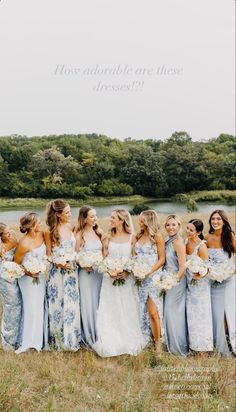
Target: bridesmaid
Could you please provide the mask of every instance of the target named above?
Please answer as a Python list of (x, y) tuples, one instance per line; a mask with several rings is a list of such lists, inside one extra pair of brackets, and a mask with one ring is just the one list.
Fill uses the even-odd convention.
[[(22, 295), (23, 303), (23, 320), (22, 341), (21, 345), (16, 352), (18, 354), (34, 349), (40, 351), (44, 345), (44, 329), (45, 277), (44, 273), (33, 274), (26, 270), (24, 266), (28, 259), (35, 257), (41, 261), (45, 260), (46, 254), (46, 250), (42, 228), (39, 215), (36, 213), (26, 213), (20, 220), (20, 231), (25, 234), (20, 240), (15, 252), (14, 261), (19, 264), (21, 264), (25, 272), (25, 276), (21, 277), (18, 281)], [(33, 278), (37, 278), (39, 282), (33, 284)]]
[[(83, 341), (90, 346), (96, 342), (97, 338), (97, 311), (99, 304), (99, 299), (102, 280), (102, 275), (97, 271), (95, 271), (91, 268), (80, 268), (79, 273), (80, 303)], [(76, 235), (76, 251), (78, 252), (82, 250), (96, 252), (102, 252), (102, 232), (97, 223), (96, 210), (88, 206), (84, 206), (79, 209), (78, 223)]]
[[(236, 355), (236, 340), (235, 315), (236, 311), (235, 304), (235, 275), (232, 276), (216, 286), (211, 280), (211, 299), (212, 307), (213, 329), (213, 340), (214, 346), (219, 353), (225, 356), (229, 355), (230, 353), (227, 340), (229, 340), (231, 348)], [(210, 262), (214, 265), (220, 264), (226, 260), (230, 261), (236, 249), (236, 244), (231, 227), (226, 214), (223, 210), (215, 210), (210, 216), (209, 222), (210, 228), (209, 232), (205, 237), (209, 253)]]
[(164, 300), (164, 325), (166, 340), (168, 351), (174, 354), (185, 356), (187, 356), (188, 352), (187, 327), (186, 316), (186, 278), (185, 273), (186, 255), (184, 242), (179, 233), (181, 226), (181, 222), (177, 215), (173, 214), (168, 216), (165, 223), (165, 228), (169, 236), (169, 237), (165, 244), (166, 250), (166, 258), (165, 269), (178, 275), (179, 280), (179, 284), (173, 287), (173, 288), (166, 292)]
[[(213, 350), (213, 342), (212, 319), (211, 303), (210, 284), (208, 277), (200, 278), (199, 274), (194, 274), (187, 268), (187, 286), (186, 301), (187, 319), (189, 338), (189, 346), (191, 350), (204, 353)], [(187, 261), (197, 255), (203, 260), (208, 261), (208, 252), (202, 232), (203, 230), (203, 222), (199, 219), (193, 219), (188, 222), (186, 230), (187, 238), (186, 247)], [(196, 285), (191, 284), (192, 279), (197, 281)]]
[(134, 249), (135, 254), (143, 257), (150, 265), (150, 272), (146, 274), (146, 278), (142, 282), (142, 284), (139, 288), (140, 310), (143, 334), (144, 333), (149, 336), (152, 334), (156, 351), (158, 349), (159, 341), (160, 340), (163, 320), (163, 298), (159, 297), (160, 291), (158, 288), (153, 288), (152, 276), (156, 270), (160, 269), (165, 262), (165, 245), (164, 240), (159, 230), (158, 214), (153, 210), (148, 210), (141, 213), (139, 217), (139, 225), (140, 229), (135, 238)]
[(61, 349), (75, 351), (80, 348), (81, 335), (79, 291), (78, 276), (75, 261), (75, 238), (72, 231), (71, 216), (71, 212), (69, 204), (63, 200), (58, 199), (49, 203), (47, 207), (47, 213), (46, 222), (49, 228), (45, 235), (47, 250), (47, 255), (52, 257), (61, 256), (65, 253), (70, 254), (72, 260), (64, 265), (52, 263), (47, 283), (47, 300), (49, 315), (49, 341), (57, 351)]
[[(0, 277), (0, 295), (2, 299), (3, 306), (3, 310), (1, 330), (2, 346), (4, 350), (15, 350), (19, 345), (19, 339), (20, 325), (22, 306), (22, 301), (21, 294), (17, 280), (12, 281), (14, 282), (10, 282)], [(1, 258), (7, 261), (12, 261), (17, 246), (17, 242), (15, 237), (12, 233), (7, 225), (3, 223), (0, 223), (0, 230), (1, 248), (0, 252)], [(1, 262), (0, 267), (1, 269)]]

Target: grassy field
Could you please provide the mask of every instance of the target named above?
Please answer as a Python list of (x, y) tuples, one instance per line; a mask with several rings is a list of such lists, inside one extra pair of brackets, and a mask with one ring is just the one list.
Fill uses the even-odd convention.
[(213, 190), (211, 191), (204, 191), (192, 192), (185, 194), (179, 194), (175, 196), (176, 199), (182, 201), (186, 201), (190, 199), (192, 199), (196, 202), (201, 201), (210, 201), (215, 202), (213, 201), (218, 201), (227, 202), (225, 203), (231, 202), (229, 203), (235, 202), (236, 198), (236, 191), (232, 190)]
[[(86, 200), (82, 199), (67, 199), (68, 203), (72, 206), (80, 206), (84, 204), (91, 204), (102, 205), (118, 203), (118, 204), (127, 203), (141, 203), (146, 201), (153, 200), (150, 198), (146, 198), (140, 195), (132, 195), (134, 196), (114, 197), (95, 197), (87, 198)], [(53, 199), (33, 198), (5, 198), (1, 197), (0, 200), (0, 208), (14, 208), (27, 207), (31, 208), (36, 207), (45, 207), (48, 202)]]
[[(4, 353), (0, 348), (0, 412), (26, 412), (30, 411), (39, 412), (85, 412), (89, 411), (100, 412), (146, 412), (189, 411), (193, 412), (202, 411), (210, 412), (235, 410), (235, 358), (219, 358), (215, 353), (207, 358), (200, 355), (190, 356), (186, 359), (170, 355), (164, 349), (158, 357), (151, 346), (136, 357), (124, 356), (106, 359), (99, 358), (94, 353), (83, 349), (76, 353), (63, 352), (59, 353), (55, 352), (29, 353), (16, 356), (14, 353)], [(184, 228), (187, 221), (193, 217), (199, 217), (203, 219), (207, 229), (208, 216), (197, 213), (181, 215)], [(108, 226), (108, 219), (101, 219), (100, 223), (105, 231)], [(235, 218), (234, 214), (229, 214), (231, 225), (235, 227)], [(161, 214), (160, 218), (162, 226), (166, 216)], [(138, 218), (133, 218), (136, 227)], [(161, 229), (164, 235), (163, 225)]]

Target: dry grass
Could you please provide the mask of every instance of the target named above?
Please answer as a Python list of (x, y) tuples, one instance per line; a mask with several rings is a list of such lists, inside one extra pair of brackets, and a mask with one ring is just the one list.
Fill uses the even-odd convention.
[[(85, 412), (89, 411), (141, 412), (191, 411), (195, 412), (200, 411), (212, 412), (221, 411), (235, 411), (235, 358), (218, 358), (215, 354), (207, 358), (196, 356), (191, 356), (186, 359), (173, 356), (163, 351), (159, 357), (153, 352), (152, 348), (148, 348), (136, 357), (124, 356), (107, 359), (100, 359), (94, 353), (82, 350), (76, 353), (65, 353), (49, 352), (23, 354), (18, 356), (13, 353), (4, 353), (0, 348), (0, 411), (9, 412), (26, 412), (30, 411), (39, 412)], [(206, 224), (208, 217), (195, 213), (181, 216), (184, 225), (192, 217), (201, 217)], [(101, 227), (107, 229), (107, 219), (101, 219)], [(234, 216), (230, 215), (230, 221), (234, 226)], [(175, 385), (188, 385), (188, 388), (180, 388)], [(178, 372), (179, 367), (187, 369)], [(161, 216), (162, 224), (165, 216)]]
[[(147, 349), (137, 357), (125, 356), (107, 359), (99, 359), (94, 353), (82, 350), (77, 353), (30, 353), (17, 356), (12, 353), (4, 353), (0, 351), (1, 368), (0, 373), (0, 410), (6, 412), (36, 411), (61, 412), (103, 411), (129, 412), (156, 411), (208, 411), (233, 411), (234, 397), (235, 368), (232, 359), (219, 359), (216, 355), (204, 360), (199, 356), (193, 356), (186, 359), (178, 358), (163, 352), (159, 358), (151, 349)], [(187, 389), (166, 388), (169, 384), (181, 385), (192, 385)], [(185, 371), (179, 372), (175, 369), (179, 367), (186, 367)], [(169, 368), (170, 372), (164, 372), (162, 368)], [(204, 368), (209, 367), (209, 372), (198, 368)]]

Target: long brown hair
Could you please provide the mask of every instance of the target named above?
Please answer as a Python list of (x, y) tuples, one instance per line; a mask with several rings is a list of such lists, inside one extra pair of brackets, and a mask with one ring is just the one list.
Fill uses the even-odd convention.
[(51, 240), (53, 246), (58, 245), (59, 245), (60, 241), (60, 236), (58, 230), (58, 226), (60, 222), (60, 214), (63, 212), (64, 208), (68, 206), (67, 202), (61, 199), (57, 199), (53, 201), (52, 201), (47, 205), (46, 214), (46, 223), (49, 227)]
[(212, 212), (209, 219), (209, 223), (210, 227), (209, 232), (211, 234), (215, 233), (211, 223), (211, 220), (214, 214), (219, 214), (222, 219), (224, 224), (223, 225), (221, 236), (221, 241), (223, 248), (224, 251), (228, 253), (229, 257), (229, 259), (234, 252), (233, 237), (234, 233), (229, 222), (228, 218), (226, 214), (223, 210), (219, 209)]
[[(82, 246), (85, 242), (84, 235), (84, 231), (86, 224), (86, 220), (88, 216), (89, 211), (94, 209), (92, 207), (84, 205), (79, 209), (78, 222), (77, 220), (76, 234), (79, 230), (81, 233)], [(102, 235), (102, 231), (98, 225), (99, 224), (95, 224), (93, 227), (93, 229), (96, 234), (99, 238), (101, 241)]]
[[(154, 210), (147, 210), (142, 212), (141, 211), (140, 217), (142, 217), (144, 225), (145, 225), (148, 231), (149, 237), (152, 243), (156, 244), (156, 237), (159, 232), (159, 220), (157, 212)], [(144, 230), (140, 230), (137, 234), (136, 237), (137, 242), (140, 239), (144, 232)]]
[[(123, 226), (122, 224), (124, 231), (128, 234), (132, 234), (131, 217), (129, 213), (129, 212), (124, 209), (119, 209), (119, 208), (112, 211), (116, 213), (119, 220), (123, 221)], [(110, 235), (113, 237), (116, 233), (116, 228), (114, 227), (113, 226), (110, 230)]]

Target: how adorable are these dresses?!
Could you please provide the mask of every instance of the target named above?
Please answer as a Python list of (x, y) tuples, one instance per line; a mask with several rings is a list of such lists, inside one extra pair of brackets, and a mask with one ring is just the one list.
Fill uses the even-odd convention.
[[(113, 280), (108, 275), (104, 275), (102, 283), (98, 313), (97, 324), (97, 330), (98, 338), (97, 342), (93, 345), (93, 349), (102, 357), (107, 357), (116, 356), (124, 354), (137, 355), (145, 346), (147, 342), (147, 338), (142, 334), (139, 317), (139, 302), (137, 288), (134, 283), (133, 276), (128, 276), (124, 284), (120, 286), (115, 286), (112, 284)], [(131, 237), (128, 242), (122, 243), (109, 242), (108, 252), (109, 256), (115, 258), (124, 257), (131, 258)]]
[[(23, 314), (22, 337), (21, 345), (16, 352), (18, 354), (33, 349), (39, 351), (46, 345), (47, 337), (47, 331), (45, 319), (45, 273), (40, 273), (37, 284), (31, 276), (25, 275), (18, 280), (19, 286), (21, 291), (23, 303)], [(44, 261), (46, 254), (46, 247), (44, 241), (41, 246), (33, 249), (32, 251), (26, 253), (21, 263), (23, 266), (32, 255), (40, 261)]]
[[(73, 265), (73, 269), (70, 271), (58, 267), (52, 263), (49, 273), (47, 284), (47, 300), (49, 319), (49, 343), (57, 350), (66, 350), (75, 351), (80, 348), (81, 336), (80, 305), (78, 272), (76, 264), (74, 259)], [(61, 240), (60, 245), (52, 247), (52, 255), (57, 256), (64, 253), (72, 256), (75, 252), (75, 238), (72, 233), (70, 239)]]
[[(213, 331), (213, 342), (214, 346), (218, 352), (225, 356), (229, 355), (230, 351), (227, 342), (225, 330), (225, 318), (227, 323), (229, 340), (232, 349), (235, 355), (236, 353), (236, 321), (235, 317), (236, 313), (236, 307), (235, 296), (236, 292), (235, 275), (232, 275), (221, 283), (217, 284), (211, 280), (211, 299), (212, 309)], [(212, 265), (219, 265), (226, 260), (233, 266), (233, 257), (229, 258), (229, 254), (222, 249), (224, 248), (208, 248), (209, 258)]]
[[(98, 311), (100, 293), (102, 281), (102, 274), (96, 270), (92, 270), (92, 272), (88, 272), (80, 267), (79, 272), (80, 303), (81, 314), (81, 318), (82, 338), (84, 344), (91, 346), (96, 342), (97, 338), (97, 309)], [(81, 247), (80, 251), (102, 252), (102, 243), (98, 236), (95, 240), (86, 239), (86, 233), (84, 235), (85, 244)]]
[[(171, 289), (166, 292), (164, 299), (164, 325), (166, 342), (169, 353), (170, 352), (177, 355), (188, 356), (188, 334), (187, 330), (186, 307), (186, 277), (184, 274), (179, 283)], [(175, 251), (173, 245), (174, 240), (176, 239), (178, 235), (173, 235), (165, 242), (166, 254), (166, 262), (164, 268), (172, 273), (177, 273), (179, 269), (178, 259)]]
[[(193, 274), (188, 268), (186, 274), (187, 280), (186, 301), (187, 321), (189, 337), (189, 348), (195, 351), (207, 352), (213, 350), (213, 341), (212, 320), (211, 299), (210, 282), (208, 278), (206, 277), (197, 280), (197, 284), (191, 284)], [(188, 260), (196, 256), (201, 245), (206, 242), (203, 241), (195, 246), (194, 252), (190, 255), (186, 255)]]
[[(147, 305), (148, 300), (149, 296), (153, 301), (157, 307), (160, 320), (161, 328), (161, 335), (165, 334), (164, 333), (163, 324), (163, 297), (160, 297), (160, 288), (156, 287), (153, 287), (153, 281), (152, 277), (156, 272), (150, 276), (142, 281), (142, 283), (138, 290), (139, 294), (140, 308), (140, 313), (142, 332), (149, 336), (151, 335), (151, 329), (150, 322)], [(139, 256), (143, 257), (150, 266), (150, 269), (156, 263), (158, 259), (157, 246), (151, 242), (150, 238), (149, 240), (142, 245), (138, 240), (135, 245), (135, 253)]]
[[(17, 280), (11, 281), (11, 282), (4, 279), (0, 277), (0, 298), (2, 299), (3, 309), (2, 321), (1, 330), (2, 346), (5, 351), (10, 350), (14, 350), (18, 348), (20, 344), (20, 324), (22, 312), (22, 301), (21, 294)], [(7, 261), (13, 261), (13, 258), (16, 248), (14, 248), (4, 253), (4, 259)], [(0, 263), (0, 269), (1, 267), (1, 261)]]

